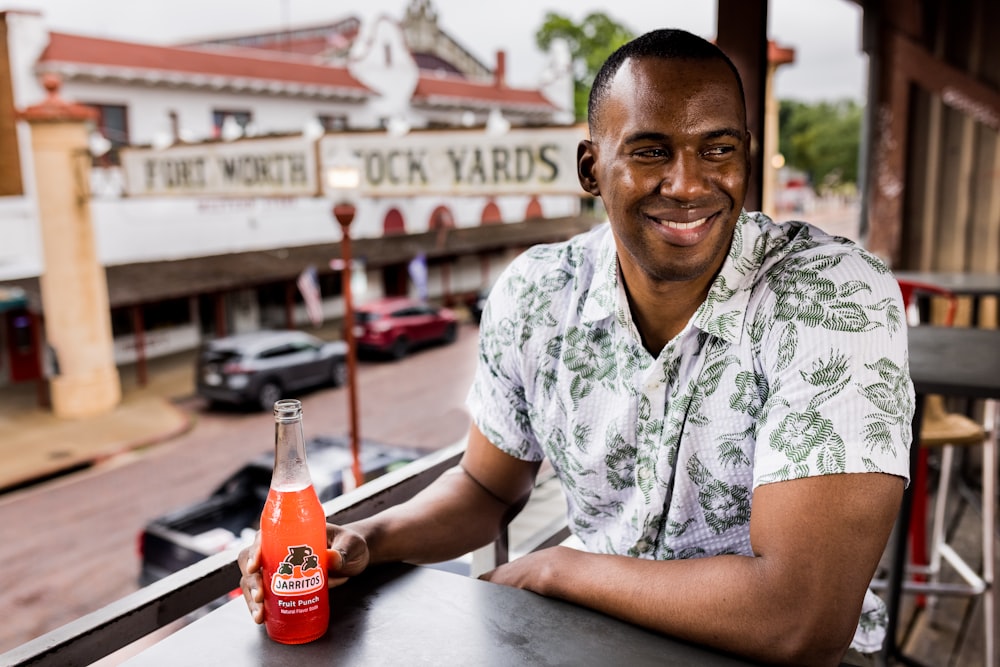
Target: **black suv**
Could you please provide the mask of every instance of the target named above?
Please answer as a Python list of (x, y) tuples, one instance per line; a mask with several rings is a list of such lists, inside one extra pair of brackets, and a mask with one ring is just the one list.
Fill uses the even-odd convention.
[(272, 410), (274, 402), (292, 392), (324, 385), (340, 386), (347, 382), (346, 356), (348, 346), (342, 341), (326, 342), (304, 332), (292, 330), (262, 330), (213, 340), (203, 345), (198, 354), (196, 373), (197, 393), (211, 402), (252, 405), (262, 410)]

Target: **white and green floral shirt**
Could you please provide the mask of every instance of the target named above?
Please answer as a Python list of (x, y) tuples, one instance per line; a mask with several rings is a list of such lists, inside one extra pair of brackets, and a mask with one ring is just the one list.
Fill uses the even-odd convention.
[[(802, 223), (776, 224), (764, 215), (742, 213), (727, 258), (708, 295), (684, 330), (654, 358), (643, 348), (621, 285), (613, 236), (607, 223), (563, 243), (534, 247), (515, 259), (493, 289), (480, 328), (480, 363), (467, 403), (478, 427), (500, 450), (524, 460), (550, 459), (565, 491), (570, 529), (591, 551), (654, 559), (694, 558), (723, 554), (752, 555), (749, 532), (753, 490), (762, 484), (832, 473), (883, 472), (907, 478), (914, 391), (908, 373), (905, 319), (899, 289), (885, 264), (855, 244)], [(867, 652), (880, 649), (886, 625), (885, 605), (869, 590), (852, 647)]]

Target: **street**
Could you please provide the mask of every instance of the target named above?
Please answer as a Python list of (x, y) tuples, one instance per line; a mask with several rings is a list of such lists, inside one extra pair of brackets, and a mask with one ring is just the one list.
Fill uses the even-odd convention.
[[(0, 633), (0, 654), (135, 591), (140, 565), (136, 539), (148, 520), (204, 498), (243, 463), (273, 448), (273, 415), (233, 410), (208, 411), (203, 401), (192, 397), (179, 402), (182, 408), (195, 414), (195, 427), (187, 434), (168, 442), (120, 456), (101, 465), (17, 492), (0, 497), (0, 521), (4, 537), (0, 545), (0, 560), (8, 565), (0, 573), (0, 607), (8, 612)], [(455, 344), (417, 351), (402, 361), (363, 360), (358, 367), (358, 398), (361, 438), (433, 451), (462, 439), (470, 423), (463, 403), (475, 369), (478, 328), (463, 324)], [(326, 388), (302, 396), (305, 436), (348, 434), (347, 390)]]

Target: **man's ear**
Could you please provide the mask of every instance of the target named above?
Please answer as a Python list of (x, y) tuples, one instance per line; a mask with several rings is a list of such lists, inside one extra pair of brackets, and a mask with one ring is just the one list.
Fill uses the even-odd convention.
[(578, 178), (582, 188), (587, 192), (595, 197), (600, 195), (600, 189), (594, 172), (594, 168), (596, 160), (595, 152), (596, 148), (592, 141), (588, 140), (583, 140), (578, 144), (577, 157), (577, 164)]

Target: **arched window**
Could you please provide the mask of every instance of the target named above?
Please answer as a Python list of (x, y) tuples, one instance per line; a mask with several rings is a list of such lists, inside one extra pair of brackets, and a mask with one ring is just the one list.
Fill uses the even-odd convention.
[(490, 200), (484, 208), (481, 217), (481, 224), (495, 224), (503, 222), (499, 208), (493, 200)]
[(438, 206), (431, 214), (429, 222), (429, 231), (454, 228), (455, 227), (454, 218), (450, 210), (444, 206)]
[(525, 215), (526, 220), (538, 219), (544, 217), (542, 207), (538, 197), (533, 195), (530, 200), (526, 208)]
[(392, 207), (386, 214), (383, 225), (383, 235), (387, 236), (405, 234), (406, 232), (403, 216), (398, 209)]

